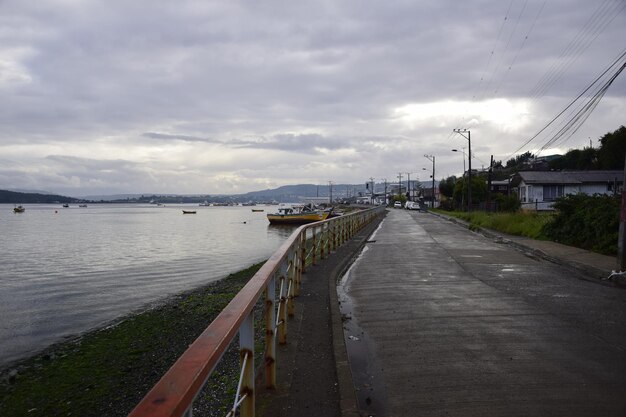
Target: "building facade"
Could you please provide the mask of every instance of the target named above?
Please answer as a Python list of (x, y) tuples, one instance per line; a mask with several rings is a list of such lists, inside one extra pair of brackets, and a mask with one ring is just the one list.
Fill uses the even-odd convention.
[(512, 191), (517, 193), (523, 210), (553, 210), (552, 205), (558, 198), (566, 195), (583, 193), (589, 195), (600, 194), (609, 195), (622, 193), (624, 171), (520, 171), (512, 177), (511, 182)]

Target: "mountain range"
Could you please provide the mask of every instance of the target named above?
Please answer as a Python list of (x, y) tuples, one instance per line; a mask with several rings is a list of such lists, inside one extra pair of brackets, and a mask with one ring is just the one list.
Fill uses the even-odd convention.
[[(88, 202), (147, 203), (151, 201), (156, 201), (164, 203), (200, 203), (205, 201), (214, 202), (242, 203), (247, 202), (298, 202), (304, 198), (321, 197), (329, 197), (332, 191), (333, 200), (359, 196), (365, 196), (370, 194), (369, 185), (363, 184), (333, 184), (331, 189), (330, 185), (300, 184), (282, 186), (277, 188), (238, 194), (161, 194), (155, 193), (104, 195), (91, 195), (78, 198), (58, 195), (44, 191), (30, 191), (0, 190), (0, 203), (6, 204), (59, 203), (67, 203)], [(381, 183), (375, 183), (374, 188), (376, 193), (383, 193), (385, 186)], [(390, 191), (393, 184), (387, 183), (387, 191)], [(429, 186), (430, 182), (424, 185)]]

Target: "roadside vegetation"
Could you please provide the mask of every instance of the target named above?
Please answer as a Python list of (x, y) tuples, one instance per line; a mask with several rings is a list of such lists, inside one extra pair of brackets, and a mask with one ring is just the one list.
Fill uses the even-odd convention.
[(578, 195), (570, 195), (560, 198), (555, 204), (556, 214), (551, 221), (544, 228), (545, 235), (551, 240), (608, 255), (616, 255), (619, 231), (619, 219), (621, 196), (615, 196), (599, 195), (591, 196), (580, 194)]
[(556, 200), (554, 213), (542, 213), (517, 211), (509, 212), (490, 212), (480, 211), (468, 212), (439, 210), (440, 212), (469, 222), (470, 228), (474, 230), (480, 227), (490, 229), (517, 236), (523, 236), (535, 239), (550, 240), (572, 246), (578, 247), (610, 256), (617, 254), (617, 248), (619, 225), (620, 196), (595, 195), (591, 196), (579, 194), (566, 196)]
[(489, 213), (482, 211), (467, 212), (451, 211), (440, 211), (443, 213), (461, 219), (470, 223), (470, 228), (474, 230), (480, 227), (498, 231), (512, 235), (529, 237), (535, 239), (541, 239), (545, 240), (549, 238), (543, 231), (544, 226), (552, 220), (553, 215), (548, 213), (532, 213), (528, 212), (500, 213)]
[[(163, 304), (144, 312), (130, 316), (112, 326), (89, 333), (74, 340), (51, 347), (41, 354), (4, 371), (0, 383), (0, 416), (126, 416), (176, 360), (258, 270), (262, 264), (258, 264), (201, 288), (171, 298)], [(224, 415), (233, 398), (238, 378), (239, 354), (235, 346), (226, 353), (208, 383), (203, 396), (194, 404), (202, 411), (201, 415)], [(256, 325), (260, 332), (264, 332), (263, 326)]]
[[(515, 193), (511, 195), (495, 194), (488, 197), (486, 184), (489, 176), (494, 180), (507, 180), (513, 174), (524, 168), (526, 163), (536, 156), (527, 151), (505, 162), (495, 160), (488, 173), (477, 173), (472, 176), (472, 204), (475, 210), (468, 214), (467, 209), (468, 178), (451, 176), (442, 180), (439, 185), (441, 199), (440, 206), (441, 212), (467, 221), (472, 229), (482, 227), (513, 235), (553, 241), (612, 256), (617, 254), (617, 247), (621, 196), (617, 195), (596, 195), (590, 196), (585, 194), (569, 195), (558, 199), (553, 206), (556, 211), (548, 213), (520, 212), (520, 203)], [(548, 168), (552, 170), (624, 170), (624, 155), (626, 151), (626, 126), (621, 126), (614, 131), (607, 133), (598, 139), (598, 146), (570, 150), (564, 155), (549, 162)], [(480, 210), (489, 207), (489, 212)]]

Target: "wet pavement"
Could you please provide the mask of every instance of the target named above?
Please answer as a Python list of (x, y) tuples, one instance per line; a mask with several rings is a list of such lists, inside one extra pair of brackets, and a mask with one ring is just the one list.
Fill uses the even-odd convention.
[(502, 238), (489, 238), (427, 213), (391, 210), (343, 281), (339, 293), (345, 321), (344, 330), (357, 397), (360, 415), (391, 416), (622, 416), (626, 413), (626, 290), (592, 283), (586, 274), (545, 260), (533, 253), (503, 242)]

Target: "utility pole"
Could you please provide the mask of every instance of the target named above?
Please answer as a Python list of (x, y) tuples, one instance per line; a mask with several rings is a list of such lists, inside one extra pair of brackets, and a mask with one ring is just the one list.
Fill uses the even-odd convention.
[(370, 203), (373, 204), (374, 204), (374, 178), (372, 177), (370, 177), (371, 189), (371, 196)]
[(332, 206), (332, 181), (329, 180), (328, 182), (329, 186), (329, 202)]
[(625, 158), (625, 164), (622, 188), (621, 197), (621, 203), (620, 220), (618, 240), (618, 254), (617, 258), (618, 262), (618, 272), (626, 271), (626, 155)]
[(407, 200), (410, 201), (412, 201), (411, 198), (410, 179), (410, 172), (407, 172), (407, 192), (408, 196)]
[(383, 178), (384, 184), (384, 204), (386, 205), (388, 204), (387, 199), (387, 179), (385, 178)]
[[(468, 176), (468, 211), (471, 212), (472, 206), (472, 195), (471, 191), (472, 179), (472, 172), (471, 161), (472, 157), (471, 150), (471, 134), (470, 130), (466, 129), (453, 129), (453, 132), (459, 133), (463, 137), (468, 140), (468, 169), (469, 167)], [(467, 136), (464, 134), (467, 133)]]
[(401, 190), (401, 186), (402, 176), (403, 178), (402, 173), (399, 173), (397, 178), (399, 179), (398, 184), (398, 195), (400, 198)]
[(491, 155), (490, 164), (488, 172), (488, 185), (487, 192), (486, 205), (486, 209), (487, 211), (491, 211), (491, 193), (492, 175), (493, 159), (493, 155)]
[(433, 155), (424, 155), (424, 158), (425, 157), (432, 162), (432, 208), (435, 208), (435, 201), (436, 203), (435, 194), (435, 156)]

